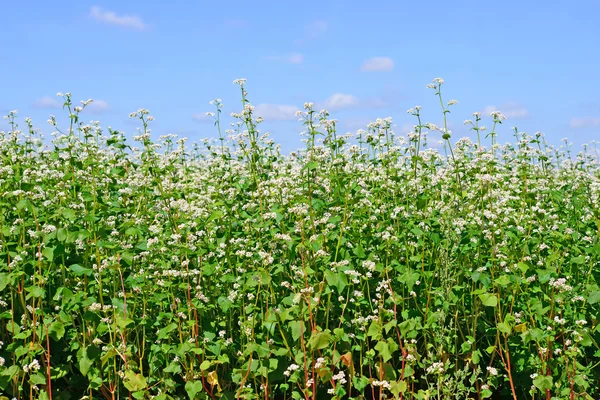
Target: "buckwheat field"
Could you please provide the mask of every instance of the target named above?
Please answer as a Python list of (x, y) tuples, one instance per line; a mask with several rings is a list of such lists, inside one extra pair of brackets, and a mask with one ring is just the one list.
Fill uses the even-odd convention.
[[(397, 132), (391, 119), (379, 119), (353, 134), (339, 133), (328, 112), (307, 103), (297, 115), (306, 147), (287, 154), (259, 128), (262, 120), (249, 101), (245, 79), (237, 79), (243, 106), (230, 127), (223, 123), (221, 99), (213, 101), (214, 139), (192, 144), (171, 134), (151, 142), (152, 115), (143, 108), (129, 115), (140, 127), (134, 143), (98, 122), (85, 123), (87, 101), (78, 104), (69, 93), (60, 94), (69, 123), (63, 127), (51, 116), (52, 137), (42, 138), (30, 119), (21, 120), (15, 111), (7, 116), (10, 129), (0, 136), (0, 399), (420, 399), (597, 399), (600, 394), (600, 284), (600, 175), (598, 151), (594, 142), (574, 153), (569, 145), (551, 147), (541, 133), (529, 134), (508, 127), (501, 112), (475, 113), (465, 123), (476, 135), (478, 141), (453, 137), (447, 126), (455, 100), (446, 100), (441, 77), (423, 88), (439, 98), (439, 110), (409, 109), (414, 126), (411, 132)], [(432, 146), (428, 133), (440, 132), (444, 142)], [(425, 122), (443, 118), (443, 127)]]

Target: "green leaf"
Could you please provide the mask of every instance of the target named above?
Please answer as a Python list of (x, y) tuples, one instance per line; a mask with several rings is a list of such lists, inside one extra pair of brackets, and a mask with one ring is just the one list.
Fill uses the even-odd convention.
[(318, 350), (327, 348), (329, 346), (329, 342), (331, 338), (331, 334), (326, 331), (322, 332), (313, 332), (310, 339), (309, 338), (308, 347), (312, 350)]
[(193, 381), (187, 381), (185, 385), (185, 389), (190, 399), (190, 400), (194, 400), (196, 396), (196, 394), (202, 391), (202, 383), (201, 381), (197, 381), (191, 382)]
[(379, 320), (373, 320), (370, 325), (367, 332), (367, 336), (371, 337), (376, 340), (382, 337), (382, 328), (381, 324)]
[(594, 291), (590, 293), (587, 300), (589, 304), (594, 304), (600, 302), (600, 291)]
[(221, 296), (217, 299), (217, 304), (218, 304), (222, 312), (226, 313), (232, 306), (233, 304), (227, 297)]
[(42, 255), (49, 261), (53, 261), (54, 257), (54, 252), (55, 248), (53, 247), (45, 247), (42, 251)]
[(548, 376), (538, 375), (538, 376), (534, 378), (533, 383), (535, 387), (542, 391), (545, 391), (553, 388), (553, 380), (552, 376)]
[(269, 361), (269, 371), (275, 371), (278, 367), (279, 362), (278, 359), (274, 358), (270, 358)]
[(21, 210), (26, 207), (28, 202), (27, 201), (26, 199), (23, 199), (18, 202), (17, 201), (16, 208), (19, 210)]
[(506, 334), (510, 334), (512, 329), (510, 325), (511, 324), (509, 324), (505, 322), (502, 322), (498, 324), (497, 327), (499, 331)]
[(30, 375), (29, 382), (34, 385), (44, 385), (47, 383), (46, 379), (42, 373), (38, 372), (37, 372)]
[(407, 389), (407, 385), (406, 381), (402, 380), (400, 381), (394, 381), (390, 382), (390, 390), (392, 394), (393, 394), (395, 399), (398, 399), (401, 393), (405, 393)]
[(172, 323), (167, 326), (163, 328), (158, 331), (157, 339), (159, 340), (163, 339), (167, 337), (169, 333), (177, 329), (177, 327), (178, 327), (176, 323)]
[(93, 361), (88, 357), (87, 352), (85, 348), (82, 348), (80, 352), (81, 353), (79, 357), (79, 368), (82, 374), (85, 376), (87, 375), (93, 363)]
[(210, 222), (211, 221), (220, 218), (224, 215), (223, 211), (219, 210), (214, 210), (209, 217), (206, 222)]
[(89, 268), (84, 267), (78, 264), (74, 264), (69, 267), (72, 272), (77, 276), (86, 275), (86, 276), (90, 276), (93, 274), (93, 270)]
[(357, 244), (352, 250), (353, 253), (358, 257), (362, 259), (366, 258), (367, 257), (365, 252), (363, 248), (360, 244)]
[(140, 234), (141, 234), (141, 232), (138, 228), (134, 227), (128, 227), (125, 232), (125, 236), (134, 236)]
[(0, 273), (0, 291), (2, 291), (5, 289), (9, 282), (9, 275), (6, 273)]
[(496, 295), (487, 293), (484, 293), (479, 295), (479, 297), (481, 301), (485, 306), (490, 307), (497, 307), (498, 301), (498, 299)]
[(389, 346), (387, 342), (383, 340), (381, 340), (376, 344), (375, 348), (379, 353), (379, 354), (383, 359), (384, 362), (387, 362), (392, 357), (391, 352)]
[(41, 298), (45, 295), (45, 290), (42, 288), (38, 286), (32, 286), (25, 289), (29, 293), (26, 298), (28, 299), (33, 297), (34, 298)]
[(305, 168), (309, 170), (313, 170), (317, 168), (318, 166), (318, 162), (314, 161), (311, 161), (306, 164)]
[(517, 265), (518, 267), (522, 272), (524, 275), (528, 270), (529, 268), (527, 264), (523, 262), (518, 262)]
[(337, 273), (329, 270), (325, 271), (325, 278), (329, 286), (335, 286), (340, 294), (341, 294), (347, 285), (348, 281), (346, 275), (342, 272)]
[(494, 283), (495, 285), (499, 285), (504, 287), (510, 284), (510, 278), (506, 275), (501, 275), (499, 278), (495, 279)]
[(130, 266), (131, 266), (133, 262), (134, 254), (130, 252), (122, 252), (120, 256), (122, 261), (126, 264)]
[(581, 265), (581, 264), (585, 263), (585, 256), (580, 256), (571, 258), (571, 261), (572, 263)]
[(0, 372), (0, 389), (5, 389), (11, 381), (12, 380), (14, 376), (18, 374), (20, 370), (19, 366), (15, 365), (13, 365), (5, 369)]
[(127, 370), (125, 373), (125, 379), (123, 383), (125, 387), (129, 390), (133, 392), (144, 390), (148, 386), (145, 377), (141, 374), (137, 374), (131, 370)]
[[(411, 318), (411, 319), (406, 320), (399, 324), (399, 328), (403, 336), (407, 335), (410, 332), (414, 331), (417, 327), (417, 322), (415, 319)], [(437, 315), (434, 313), (430, 313), (429, 318), (433, 318)]]
[(472, 362), (475, 364), (479, 364), (481, 355), (481, 352), (478, 350), (476, 350), (472, 353), (471, 358)]
[(163, 371), (167, 373), (171, 373), (176, 374), (181, 373), (182, 370), (180, 365), (178, 363), (174, 362), (173, 362), (169, 364)]
[(74, 220), (76, 216), (75, 210), (69, 209), (68, 208), (62, 211), (64, 212), (62, 213), (65, 218), (70, 220)]
[(53, 339), (57, 341), (61, 339), (64, 335), (65, 333), (65, 329), (64, 324), (58, 321), (54, 321), (49, 325), (48, 329), (48, 333)]
[(205, 360), (201, 363), (200, 367), (201, 371), (204, 371), (210, 368), (211, 364), (211, 362), (207, 360)]
[(57, 240), (61, 242), (62, 242), (66, 241), (67, 237), (67, 231), (63, 228), (59, 228), (57, 231)]
[[(38, 400), (49, 400), (49, 396), (46, 390), (40, 390), (39, 397), (38, 395)], [(2, 400), (1, 396), (0, 399), (1, 400)]]
[(305, 326), (304, 321), (290, 321), (289, 325), (290, 327), (293, 340), (296, 341), (305, 333)]

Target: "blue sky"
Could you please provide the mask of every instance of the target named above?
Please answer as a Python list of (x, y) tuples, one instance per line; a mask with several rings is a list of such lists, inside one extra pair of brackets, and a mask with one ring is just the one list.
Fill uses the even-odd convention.
[(20, 117), (32, 117), (35, 125), (48, 134), (53, 130), (46, 122), (49, 115), (64, 115), (56, 92), (72, 92), (74, 100), (96, 99), (95, 107), (85, 111), (84, 120), (96, 120), (133, 136), (137, 125), (128, 119), (129, 112), (146, 107), (155, 117), (153, 137), (174, 132), (193, 141), (218, 134), (204, 113), (213, 110), (208, 101), (222, 97), (226, 115), (240, 108), (239, 88), (231, 83), (235, 78), (247, 78), (249, 98), (266, 120), (262, 127), (288, 150), (301, 146), (299, 132), (303, 129), (292, 113), (307, 100), (329, 109), (333, 117), (340, 120), (340, 132), (354, 131), (378, 117), (393, 117), (399, 134), (407, 133), (415, 121), (405, 110), (421, 104), (425, 121), (440, 124), (441, 112), (433, 91), (424, 87), (435, 77), (444, 77), (444, 100), (458, 99), (450, 115), (453, 140), (471, 134), (461, 123), (475, 111), (499, 110), (508, 117), (499, 132), (499, 142), (512, 140), (511, 126), (532, 134), (541, 130), (554, 145), (567, 136), (575, 147), (600, 137), (600, 24), (596, 21), (600, 12), (599, 1), (512, 1), (494, 2), (472, 1), (384, 1), (376, 2), (331, 0), (294, 2), (284, 1), (124, 1), (108, 0), (51, 2), (24, 0), (3, 4), (2, 45), (0, 112), (18, 109)]

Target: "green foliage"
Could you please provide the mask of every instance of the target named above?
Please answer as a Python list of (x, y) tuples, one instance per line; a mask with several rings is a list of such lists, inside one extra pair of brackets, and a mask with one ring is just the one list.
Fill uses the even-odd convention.
[[(598, 398), (600, 377), (600, 242), (600, 170), (594, 146), (574, 156), (568, 148), (552, 148), (539, 133), (533, 137), (515, 130), (515, 145), (497, 145), (496, 138), (503, 116), (492, 112), (491, 149), (481, 145), (481, 115), (465, 124), (477, 133), (477, 144), (464, 138), (452, 144), (446, 118), (453, 103), (443, 104), (441, 78), (430, 84), (441, 103), (445, 127), (422, 122), (420, 106), (408, 111), (418, 123), (407, 137), (396, 136), (391, 119), (377, 120), (353, 137), (337, 134), (335, 120), (306, 104), (300, 115), (307, 137), (306, 149), (284, 156), (270, 139), (259, 134), (259, 123), (242, 84), (243, 109), (227, 141), (220, 130), (222, 104), (216, 100), (215, 122), (221, 139), (188, 146), (170, 134), (152, 142), (147, 109), (131, 114), (143, 126), (134, 148), (119, 131), (104, 133), (98, 123), (84, 124), (67, 94), (64, 99), (71, 118), (47, 147), (28, 119), (25, 132), (18, 128), (15, 113), (9, 115), (10, 132), (0, 132), (0, 392), (8, 398), (263, 399), (365, 399), (548, 398)], [(445, 156), (427, 146), (429, 133), (437, 131), (443, 138)]]

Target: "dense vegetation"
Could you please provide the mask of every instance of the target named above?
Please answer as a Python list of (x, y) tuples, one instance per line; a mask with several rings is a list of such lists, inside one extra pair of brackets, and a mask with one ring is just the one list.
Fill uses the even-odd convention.
[[(0, 137), (0, 392), (17, 399), (189, 398), (194, 399), (461, 399), (472, 398), (591, 399), (600, 393), (599, 313), (600, 309), (600, 175), (595, 147), (571, 155), (569, 147), (550, 147), (539, 133), (532, 136), (514, 130), (513, 144), (498, 145), (497, 131), (505, 117), (498, 112), (464, 121), (477, 135), (477, 143), (462, 138), (452, 145), (446, 122), (452, 103), (442, 101), (441, 78), (429, 85), (439, 97), (445, 126), (422, 122), (421, 107), (408, 110), (417, 125), (405, 137), (394, 133), (391, 119), (378, 120), (353, 136), (336, 133), (336, 121), (307, 103), (298, 115), (305, 128), (306, 149), (286, 155), (258, 127), (262, 119), (255, 116), (240, 79), (243, 107), (231, 129), (221, 133), (221, 100), (214, 102), (218, 139), (190, 147), (170, 134), (153, 143), (148, 129), (153, 117), (143, 108), (130, 116), (140, 120), (139, 147), (130, 147), (123, 133), (80, 122), (87, 102), (75, 107), (67, 95), (63, 95), (71, 126), (61, 129), (53, 116), (49, 121), (57, 130), (51, 143), (42, 140), (29, 119), (21, 132), (14, 112), (8, 116), (11, 129)], [(427, 133), (438, 130), (444, 137), (442, 154), (427, 146)], [(480, 124), (489, 118), (493, 128), (488, 130)]]

